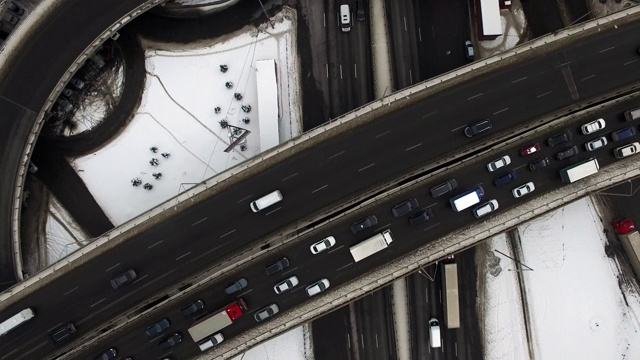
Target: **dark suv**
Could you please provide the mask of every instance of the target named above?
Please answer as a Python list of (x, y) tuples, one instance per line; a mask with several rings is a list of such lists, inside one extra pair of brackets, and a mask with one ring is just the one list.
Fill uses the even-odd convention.
[(420, 211), (413, 215), (409, 218), (409, 222), (411, 226), (418, 226), (426, 223), (434, 217), (434, 213), (430, 208)]
[(457, 188), (458, 185), (456, 180), (454, 179), (450, 179), (443, 183), (439, 184), (435, 186), (430, 189), (430, 192), (433, 198), (437, 198), (447, 193), (452, 191)]
[(265, 270), (267, 275), (271, 275), (280, 271), (281, 271), (286, 268), (290, 265), (289, 260), (285, 257), (283, 257), (283, 258), (267, 266), (266, 266)]
[(417, 199), (413, 198), (411, 198), (402, 203), (397, 205), (392, 208), (392, 212), (395, 217), (400, 217), (409, 214), (419, 206)]
[(378, 223), (377, 217), (374, 215), (368, 215), (367, 217), (356, 222), (351, 225), (351, 231), (355, 234), (366, 229), (370, 228), (374, 226)]
[(556, 154), (556, 158), (559, 160), (562, 160), (576, 155), (578, 152), (577, 146), (572, 146), (574, 147), (567, 148), (561, 151)]
[(185, 318), (194, 316), (203, 310), (205, 306), (205, 304), (203, 301), (199, 299), (192, 303), (181, 309), (181, 313)]
[(182, 336), (181, 333), (177, 332), (172, 335), (161, 342), (159, 344), (160, 349), (164, 351), (179, 344), (182, 340)]
[(241, 278), (228, 285), (225, 289), (225, 293), (229, 295), (230, 295), (239, 291), (246, 287), (248, 284), (248, 282), (246, 278)]
[(486, 119), (485, 120), (475, 123), (465, 128), (464, 132), (467, 137), (472, 137), (489, 130), (492, 129), (492, 125), (490, 121), (491, 120)]
[(563, 132), (563, 133), (552, 136), (548, 138), (547, 142), (549, 146), (553, 147), (569, 141), (572, 139), (572, 135), (571, 131), (567, 130)]
[(77, 331), (77, 329), (73, 323), (69, 323), (65, 325), (64, 326), (57, 329), (51, 333), (50, 337), (53, 343), (55, 344), (67, 339)]
[(549, 165), (549, 161), (547, 157), (544, 157), (539, 159), (532, 161), (534, 162), (529, 163), (529, 167), (531, 171), (536, 171), (540, 170)]
[(497, 187), (503, 186), (517, 179), (517, 175), (515, 170), (510, 171), (510, 172), (498, 177), (494, 178), (494, 182), (495, 186), (499, 186)]

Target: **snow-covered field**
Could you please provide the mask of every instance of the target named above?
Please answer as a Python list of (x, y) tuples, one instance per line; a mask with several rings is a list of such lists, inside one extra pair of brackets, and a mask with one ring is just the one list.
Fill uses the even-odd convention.
[[(485, 271), (483, 305), (483, 323), (485, 342), (485, 359), (640, 359), (640, 299), (636, 290), (625, 281), (627, 274), (622, 273), (616, 259), (607, 257), (605, 250), (607, 239), (603, 232), (603, 226), (591, 200), (586, 198), (557, 210), (543, 218), (532, 221), (519, 227), (522, 253), (517, 257), (534, 271), (522, 271), (525, 299), (520, 298), (521, 291), (517, 276), (516, 267), (513, 261), (499, 255), (502, 272), (496, 277)], [(503, 236), (499, 236), (489, 242), (487, 249), (500, 251), (513, 256)], [(526, 344), (525, 322), (529, 327), (531, 355)]]
[[(275, 59), (279, 91), (278, 102), (280, 117), (280, 141), (287, 141), (302, 131), (299, 83), (299, 65), (295, 43), (295, 24), (292, 16), (277, 15), (275, 29), (266, 26), (257, 31), (251, 28), (230, 36), (228, 40), (210, 44), (198, 49), (165, 49), (155, 48), (147, 51), (147, 79), (141, 105), (131, 122), (119, 137), (94, 154), (74, 159), (73, 165), (99, 204), (113, 223), (117, 226), (175, 196), (179, 193), (252, 157), (261, 152), (256, 79), (256, 60)], [(222, 152), (229, 144), (229, 130), (220, 128), (219, 121), (225, 119), (229, 124), (250, 130), (246, 152), (237, 148), (228, 153)], [(252, 105), (249, 114), (241, 110), (241, 105)], [(141, 181), (140, 186), (134, 187), (131, 182), (134, 178)], [(222, 64), (229, 66), (226, 73), (219, 71)], [(235, 100), (234, 93), (242, 94), (242, 100)], [(153, 186), (151, 190), (144, 190), (145, 183)], [(250, 119), (249, 125), (240, 121), (246, 117)], [(230, 90), (224, 85), (232, 81), (233, 86)], [(157, 159), (157, 166), (150, 163), (151, 159)], [(161, 178), (155, 179), (154, 174), (161, 173)], [(168, 158), (162, 157), (163, 153), (171, 154)], [(220, 113), (216, 114), (215, 107), (220, 107)], [(149, 149), (153, 147), (157, 148), (156, 154)]]

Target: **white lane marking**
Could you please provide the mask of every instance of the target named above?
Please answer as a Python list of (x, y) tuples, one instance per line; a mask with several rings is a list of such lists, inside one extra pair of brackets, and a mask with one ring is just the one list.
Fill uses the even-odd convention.
[(341, 151), (341, 152), (335, 154), (329, 157), (328, 159), (332, 159), (345, 153), (345, 151)]
[(286, 275), (286, 274), (290, 273), (295, 270), (299, 268), (297, 267), (293, 268), (292, 268), (282, 273), (282, 275)]
[(422, 116), (422, 118), (424, 118), (428, 117), (437, 113), (437, 111), (434, 111), (430, 113)]
[(279, 207), (265, 214), (265, 216), (267, 216), (281, 209), (281, 207)]
[(236, 202), (236, 204), (238, 204), (252, 197), (252, 195), (250, 195)]
[(509, 108), (505, 108), (503, 109), (493, 113), (493, 115), (496, 115), (503, 112), (507, 111)]
[(605, 49), (600, 50), (599, 53), (603, 53), (609, 51), (613, 49), (615, 49), (615, 47), (613, 46)]
[(220, 238), (222, 238), (235, 232), (237, 230), (235, 229), (232, 230), (220, 236)]
[(358, 172), (360, 172), (375, 165), (375, 163), (371, 163), (371, 164), (364, 167), (358, 170)]
[(634, 63), (638, 61), (638, 59), (637, 59), (630, 61), (623, 64), (624, 65), (628, 65)]
[(581, 81), (584, 81), (595, 77), (597, 75), (593, 74), (595, 75), (591, 75), (581, 79)]
[(468, 126), (469, 125), (463, 125), (457, 128), (452, 129), (451, 132), (454, 132), (459, 130)]
[(294, 173), (294, 174), (288, 176), (282, 179), (281, 181), (283, 181), (283, 182), (294, 177), (298, 175), (298, 173)]
[(180, 256), (175, 259), (176, 261), (181, 259), (191, 254), (191, 252), (188, 252)]
[(191, 226), (194, 226), (206, 220), (208, 218), (206, 217), (194, 223), (193, 222)]
[(525, 76), (525, 77), (520, 78), (512, 81), (512, 83), (516, 83), (527, 79), (529, 78)]
[(321, 190), (326, 188), (327, 187), (329, 186), (327, 185), (325, 185), (321, 187), (312, 191), (312, 193), (314, 193)]
[(119, 263), (105, 270), (105, 272), (108, 272), (121, 265), (121, 263)]
[(426, 231), (438, 226), (439, 225), (441, 224), (439, 223), (435, 223), (437, 224), (434, 224), (431, 226), (424, 229), (423, 231)]
[(353, 264), (354, 263), (350, 263), (346, 265), (335, 270), (338, 271), (339, 271)]
[(379, 138), (391, 132), (391, 130), (387, 131), (378, 135), (375, 136), (375, 138)]
[(550, 91), (545, 93), (537, 95), (536, 97), (539, 98), (543, 97), (552, 93), (552, 91)]
[(242, 293), (236, 296), (238, 297), (242, 297), (247, 294), (251, 292), (252, 290), (253, 289), (249, 289), (249, 290)]
[(95, 303), (89, 306), (92, 308), (97, 305), (101, 303), (107, 299), (105, 298), (102, 299)]
[(76, 287), (64, 293), (63, 296), (65, 296), (71, 293), (79, 288), (80, 287)]
[(468, 100), (475, 99), (473, 98), (479, 97), (483, 95), (483, 93), (479, 93), (479, 94), (474, 95), (466, 99)]
[(327, 254), (328, 252), (328, 254), (338, 250), (344, 247), (344, 245), (342, 245), (338, 247), (328, 251)]
[(567, 63), (558, 64), (560, 65), (556, 66), (556, 68), (562, 67), (568, 65), (572, 63), (570, 62), (565, 62)]
[(161, 240), (157, 242), (149, 246), (148, 245), (148, 249), (150, 249), (154, 247), (163, 242), (163, 240)]
[(134, 284), (139, 282), (149, 276), (147, 275), (149, 274), (145, 274), (145, 275), (137, 279), (133, 282)]
[(423, 143), (419, 143), (415, 145), (405, 149), (405, 151), (408, 151), (421, 146), (422, 144)]

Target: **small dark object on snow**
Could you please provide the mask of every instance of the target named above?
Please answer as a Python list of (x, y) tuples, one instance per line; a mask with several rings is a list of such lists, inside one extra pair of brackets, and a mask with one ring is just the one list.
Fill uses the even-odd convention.
[(154, 173), (152, 174), (155, 179), (158, 180), (162, 177), (162, 173)]
[(247, 145), (245, 144), (241, 144), (240, 146), (240, 150), (243, 151), (247, 150)]
[(225, 87), (228, 89), (231, 89), (233, 86), (233, 82), (229, 82), (231, 81), (225, 83)]
[(145, 183), (143, 187), (146, 190), (151, 190), (153, 187), (154, 186), (148, 183)]
[(222, 120), (220, 120), (219, 123), (222, 129), (224, 129), (228, 127), (228, 121), (224, 119)]
[(161, 155), (163, 158), (168, 159), (170, 157), (170, 153), (161, 153)]
[(248, 124), (250, 123), (250, 118), (246, 117), (245, 116), (242, 120), (243, 123)]
[(135, 178), (131, 180), (132, 185), (135, 187), (136, 187), (142, 184), (142, 182), (139, 178)]
[(226, 73), (228, 69), (228, 66), (226, 65), (220, 65), (220, 70), (221, 72)]
[(156, 153), (157, 153), (158, 149), (158, 148), (154, 146), (153, 145), (150, 149), (151, 152)]
[(237, 100), (242, 100), (243, 96), (239, 93), (234, 93), (234, 98)]
[(245, 113), (249, 113), (251, 110), (251, 106), (249, 105), (242, 105), (242, 109)]
[(159, 162), (157, 158), (152, 158), (149, 162), (152, 166), (156, 166), (160, 163)]
[(221, 112), (221, 108), (219, 107), (215, 107), (214, 110), (215, 113), (218, 114)]

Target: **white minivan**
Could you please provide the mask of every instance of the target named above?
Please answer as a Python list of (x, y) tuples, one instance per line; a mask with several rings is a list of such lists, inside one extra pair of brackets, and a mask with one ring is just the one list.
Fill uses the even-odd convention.
[(433, 348), (440, 348), (441, 346), (441, 339), (439, 323), (437, 319), (432, 317), (429, 321), (429, 336), (430, 346)]
[(283, 200), (283, 196), (279, 190), (276, 190), (250, 203), (250, 205), (253, 212), (258, 212)]
[(342, 32), (349, 32), (351, 28), (351, 18), (350, 9), (349, 5), (345, 4), (341, 5), (340, 6), (340, 23)]

